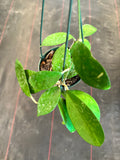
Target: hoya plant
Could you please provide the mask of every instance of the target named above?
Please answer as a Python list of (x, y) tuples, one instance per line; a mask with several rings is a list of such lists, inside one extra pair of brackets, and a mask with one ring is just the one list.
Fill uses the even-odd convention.
[[(93, 56), (91, 52), (91, 47), (90, 43), (86, 38), (90, 36), (95, 33), (97, 29), (91, 25), (87, 24), (82, 26), (82, 32), (79, 32), (79, 37), (77, 40), (73, 35), (62, 32), (54, 33), (46, 37), (43, 41), (40, 47), (45, 46), (60, 46), (54, 49), (54, 53), (48, 61), (51, 61), (48, 68), (44, 68), (43, 71), (39, 66), (39, 71), (25, 70), (20, 62), (16, 59), (15, 65), (15, 69), (18, 82), (21, 88), (25, 95), (31, 98), (33, 102), (37, 104), (37, 117), (42, 116), (48, 114), (54, 110), (58, 106), (63, 122), (67, 129), (72, 133), (76, 131), (86, 142), (92, 145), (97, 146), (101, 146), (104, 141), (104, 133), (102, 127), (100, 123), (100, 110), (98, 105), (94, 98), (88, 94), (82, 91), (78, 90), (72, 90), (70, 84), (65, 82), (74, 79), (77, 75), (85, 84), (98, 89), (106, 90), (110, 89), (111, 85), (109, 78), (107, 73), (103, 67)], [(33, 94), (40, 92), (40, 91), (44, 90), (37, 102), (34, 98)], [(73, 40), (72, 45), (66, 48), (66, 38), (69, 34), (68, 40)], [(47, 62), (48, 55), (45, 55), (40, 62), (40, 66)], [(66, 55), (64, 54), (66, 49)]]

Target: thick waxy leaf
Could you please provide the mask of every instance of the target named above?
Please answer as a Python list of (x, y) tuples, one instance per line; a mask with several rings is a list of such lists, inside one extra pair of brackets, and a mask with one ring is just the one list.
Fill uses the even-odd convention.
[(31, 76), (36, 73), (37, 73), (37, 72), (30, 70), (25, 70), (25, 72), (28, 84), (29, 85), (30, 93), (35, 94), (33, 93), (37, 93), (37, 89), (36, 91), (35, 88), (34, 88), (30, 85), (29, 80), (30, 76)]
[(99, 122), (96, 117), (83, 101), (81, 101), (78, 97), (71, 93), (70, 89), (69, 91), (66, 91), (66, 101), (68, 113), (73, 124), (76, 130), (81, 137), (87, 142), (92, 145), (97, 146), (101, 146), (104, 140), (104, 133), (102, 128)]
[(90, 50), (91, 50), (91, 46), (90, 42), (86, 39), (84, 39), (84, 45)]
[(73, 77), (77, 75), (78, 74), (75, 69), (73, 63), (72, 66), (67, 77), (68, 79)]
[(72, 123), (68, 114), (68, 112), (66, 106), (66, 101), (64, 99), (60, 98), (58, 105), (58, 106), (61, 116), (63, 120), (63, 122), (66, 126), (66, 127), (69, 131), (73, 133), (74, 131), (75, 133), (75, 129)]
[(50, 88), (55, 84), (56, 84), (57, 81), (61, 78), (62, 74), (61, 72), (51, 71), (40, 71), (34, 74), (29, 78), (29, 82), (31, 86), (35, 89), (36, 92), (38, 92), (42, 90), (44, 90)]
[[(61, 44), (66, 42), (66, 35), (68, 35), (64, 32), (56, 32), (58, 33), (54, 33), (48, 36), (43, 40), (42, 45), (43, 46), (52, 46)], [(76, 40), (75, 39), (70, 33), (69, 36), (68, 40), (72, 39)]]
[[(90, 50), (91, 50), (91, 46), (90, 42), (86, 39), (84, 39), (84, 45)], [(78, 39), (78, 41), (83, 43), (82, 40), (83, 39)]]
[(94, 98), (92, 97), (88, 94), (82, 91), (76, 90), (72, 90), (70, 91), (73, 95), (74, 93), (74, 97), (75, 96), (81, 100), (93, 113), (100, 122), (100, 110), (98, 105)]
[(83, 25), (83, 36), (86, 37), (90, 36), (96, 32), (97, 30), (97, 28), (91, 25), (87, 24)]
[[(52, 62), (52, 69), (53, 71), (57, 71), (62, 72), (63, 70), (64, 55), (65, 51), (65, 44), (62, 45), (62, 46), (57, 49), (53, 57)], [(66, 59), (65, 68), (66, 69), (70, 67), (71, 63), (71, 56), (70, 51), (71, 50), (67, 49)], [(65, 76), (67, 73), (64, 74), (64, 75)]]
[(37, 109), (37, 116), (45, 115), (53, 111), (58, 103), (61, 93), (61, 92), (60, 88), (56, 87), (52, 87), (54, 88), (51, 88), (43, 93), (39, 99)]
[(72, 46), (71, 50), (72, 58), (73, 64), (74, 62), (75, 69), (83, 81), (87, 84), (93, 87), (106, 90), (110, 88), (111, 86), (111, 84), (108, 76), (107, 73), (100, 63), (95, 59), (92, 57), (91, 53), (87, 47), (82, 43), (78, 41)]
[(26, 96), (30, 97), (31, 96), (29, 87), (26, 76), (24, 69), (21, 63), (20, 63), (17, 59), (15, 63), (15, 68), (17, 79), (22, 90), (25, 94)]

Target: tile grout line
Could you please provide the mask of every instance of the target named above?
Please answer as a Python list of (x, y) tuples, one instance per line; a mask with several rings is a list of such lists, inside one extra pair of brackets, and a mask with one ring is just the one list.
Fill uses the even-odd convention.
[(13, 6), (14, 0), (12, 0), (9, 10), (8, 14), (5, 21), (2, 33), (0, 39), (0, 45), (1, 45), (3, 38), (6, 27), (9, 17), (11, 10)]
[[(11, 128), (10, 132), (9, 137), (7, 148), (5, 156), (5, 160), (7, 160), (9, 149), (11, 141), (11, 139), (13, 131), (15, 121), (17, 109), (18, 107), (19, 99), (21, 91), (20, 87), (17, 95), (17, 97), (16, 104), (13, 117)], [(39, 0), (37, 0), (36, 8), (35, 11), (33, 20), (31, 32), (28, 46), (26, 57), (25, 64), (25, 68), (27, 66), (27, 62), (28, 60), (29, 54), (31, 43), (33, 30), (35, 22), (37, 10), (38, 10), (38, 6)]]

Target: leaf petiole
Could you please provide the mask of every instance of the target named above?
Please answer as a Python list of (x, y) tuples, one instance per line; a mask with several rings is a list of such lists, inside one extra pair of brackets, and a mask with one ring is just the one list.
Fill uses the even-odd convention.
[(38, 102), (36, 101), (32, 95), (30, 97), (32, 101), (36, 104), (38, 104)]
[(56, 84), (60, 89), (60, 86), (64, 86), (65, 90), (69, 90), (68, 86), (65, 84), (65, 80), (63, 83), (60, 79)]
[(63, 74), (67, 72), (71, 69), (71, 68), (72, 67), (68, 68), (61, 72)]

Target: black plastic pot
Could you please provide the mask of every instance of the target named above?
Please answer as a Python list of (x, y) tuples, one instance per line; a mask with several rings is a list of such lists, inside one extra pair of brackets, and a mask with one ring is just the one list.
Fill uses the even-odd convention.
[[(46, 62), (47, 58), (46, 60), (47, 55), (48, 57), (49, 55), (53, 50), (53, 55), (55, 52), (59, 47), (54, 47), (56, 48), (49, 49), (43, 56), (40, 60), (38, 66), (38, 70), (41, 71), (42, 69), (41, 70), (41, 65)], [(65, 84), (69, 84), (70, 80), (72, 83), (68, 86), (70, 88), (74, 86), (75, 85), (80, 82), (80, 77), (77, 75), (73, 77), (69, 79), (68, 78), (65, 82), (67, 83)], [(46, 69), (44, 70), (48, 70), (50, 69)], [(75, 82), (72, 82), (73, 80)], [(51, 59), (52, 59), (52, 58), (51, 57)], [(76, 79), (76, 80), (75, 81), (75, 79)]]

